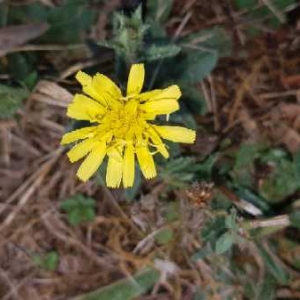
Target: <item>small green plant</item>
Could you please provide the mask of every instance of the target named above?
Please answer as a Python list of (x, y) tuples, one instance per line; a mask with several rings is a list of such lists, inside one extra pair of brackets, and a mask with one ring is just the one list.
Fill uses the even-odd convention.
[(3, 119), (12, 118), (20, 107), (22, 106), (22, 100), (23, 100), (27, 97), (28, 93), (25, 88), (7, 86), (9, 85), (0, 84), (0, 119), (3, 118)]
[(95, 217), (95, 212), (96, 202), (94, 199), (86, 197), (80, 194), (67, 199), (62, 202), (60, 207), (63, 211), (67, 212), (67, 218), (69, 223), (74, 226), (81, 224), (81, 223), (93, 221)]
[(59, 261), (59, 256), (57, 252), (55, 251), (50, 251), (44, 254), (34, 254), (32, 257), (33, 263), (38, 267), (45, 270), (50, 271), (55, 271), (57, 268)]

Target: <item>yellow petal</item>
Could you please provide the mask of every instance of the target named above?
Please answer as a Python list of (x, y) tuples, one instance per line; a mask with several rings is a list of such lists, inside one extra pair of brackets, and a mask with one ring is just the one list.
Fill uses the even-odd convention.
[(92, 77), (85, 73), (86, 72), (80, 71), (75, 75), (75, 77), (77, 80), (82, 86), (87, 86), (85, 85), (91, 84), (92, 80)]
[(102, 104), (102, 105), (106, 106), (106, 101), (104, 95), (98, 93), (98, 92), (95, 88), (93, 82), (94, 82), (93, 77), (90, 76), (84, 72), (80, 71), (75, 76), (78, 81), (79, 81), (83, 88), (84, 93), (85, 93)]
[(139, 164), (142, 172), (145, 177), (145, 178), (150, 179), (155, 177), (156, 175), (156, 170), (154, 161), (152, 156), (150, 152), (149, 151), (148, 147), (144, 146), (146, 147), (136, 147), (136, 152)]
[(142, 101), (146, 101), (150, 100), (161, 93), (162, 91), (161, 89), (157, 89), (155, 90), (149, 91), (142, 93), (138, 95), (138, 99), (142, 102)]
[(111, 98), (116, 99), (118, 99), (122, 97), (122, 95), (121, 91), (118, 87), (111, 79), (104, 75), (99, 73), (97, 73), (93, 78), (93, 83), (92, 81), (93, 86), (98, 93), (103, 95), (104, 93), (105, 98), (109, 101)]
[(131, 68), (129, 74), (127, 88), (127, 95), (130, 95), (135, 94), (135, 95), (139, 94), (142, 89), (144, 81), (145, 73), (144, 64), (133, 64)]
[(123, 160), (121, 155), (119, 151), (115, 148), (110, 151), (107, 168), (106, 177), (106, 183), (108, 187), (114, 188), (118, 188), (120, 185), (122, 179), (123, 171)]
[(99, 143), (97, 140), (93, 139), (87, 139), (73, 147), (67, 154), (67, 155), (72, 163), (80, 159), (86, 155)]
[(128, 144), (125, 149), (124, 157), (123, 172), (123, 184), (125, 188), (133, 186), (135, 173), (134, 151), (134, 148), (132, 144)]
[(194, 143), (196, 136), (196, 132), (193, 130), (178, 126), (153, 126), (162, 138), (175, 142), (182, 143)]
[(158, 115), (165, 114), (170, 114), (178, 110), (179, 108), (179, 106), (178, 101), (174, 100), (163, 100), (157, 101), (159, 100), (155, 101), (148, 101), (143, 104), (140, 105), (141, 109), (149, 115), (154, 114)]
[(67, 114), (68, 116), (77, 120), (88, 120), (92, 122), (97, 121), (105, 112), (106, 111), (104, 107), (99, 103), (84, 95), (80, 94), (76, 94), (74, 97), (73, 101), (68, 107)]
[(106, 154), (106, 146), (105, 142), (101, 142), (95, 147), (93, 149), (83, 162), (77, 172), (77, 176), (84, 182), (88, 180), (98, 169), (102, 162)]
[(120, 98), (122, 95), (120, 89), (116, 86), (114, 82), (104, 75), (99, 73), (92, 77), (85, 73), (80, 70), (76, 75), (76, 79), (80, 82), (83, 87), (83, 91), (92, 98), (99, 102), (104, 106), (106, 106)]
[(64, 145), (75, 142), (75, 141), (83, 139), (94, 136), (94, 133), (97, 127), (98, 126), (88, 126), (90, 127), (86, 127), (69, 132), (64, 135), (62, 139), (61, 144)]
[(172, 99), (177, 100), (181, 97), (181, 92), (179, 86), (175, 85), (171, 85), (173, 86), (169, 86), (169, 87), (162, 90), (161, 91), (161, 92), (156, 94), (151, 100), (164, 100), (168, 99), (168, 100)]
[(165, 145), (161, 139), (159, 135), (155, 130), (154, 128), (150, 127), (147, 131), (151, 140), (153, 144), (153, 145), (157, 150), (163, 157), (168, 158), (169, 156), (169, 154), (167, 150)]

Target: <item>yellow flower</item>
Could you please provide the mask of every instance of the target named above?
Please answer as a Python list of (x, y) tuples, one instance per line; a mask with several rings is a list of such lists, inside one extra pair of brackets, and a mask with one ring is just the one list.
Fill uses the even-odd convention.
[(153, 122), (158, 115), (169, 115), (179, 109), (178, 100), (182, 93), (176, 84), (164, 89), (158, 89), (141, 93), (144, 81), (145, 73), (144, 64), (134, 64), (131, 68), (129, 75), (127, 87), (127, 95), (123, 96), (121, 91), (116, 84), (107, 77), (98, 73), (92, 77), (81, 71), (77, 72), (76, 79), (82, 84), (84, 94), (76, 94), (67, 111), (68, 116), (77, 120), (86, 120), (91, 122), (91, 126), (82, 128), (65, 134), (62, 139), (61, 143), (66, 144), (78, 142), (67, 154), (71, 162), (75, 162), (86, 156), (77, 173), (78, 177), (83, 181), (87, 181), (97, 170), (107, 154), (108, 162), (106, 174), (107, 187), (118, 188), (123, 180), (123, 187), (133, 187), (135, 172), (135, 156), (145, 178), (149, 179), (157, 176), (153, 155), (159, 153), (166, 158), (170, 157), (167, 148), (162, 139), (183, 143), (194, 143), (196, 135), (195, 131), (179, 126), (165, 126), (155, 125)]

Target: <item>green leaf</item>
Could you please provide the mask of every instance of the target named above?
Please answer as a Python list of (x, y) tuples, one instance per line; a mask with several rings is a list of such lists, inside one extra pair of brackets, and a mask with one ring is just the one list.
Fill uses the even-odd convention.
[(279, 284), (284, 285), (288, 284), (290, 278), (289, 274), (281, 265), (277, 263), (267, 250), (262, 245), (258, 245), (258, 247), (260, 251), (260, 253), (266, 266), (270, 272), (277, 281)]
[(255, 185), (254, 168), (254, 163), (256, 159), (260, 156), (262, 151), (266, 148), (267, 145), (262, 143), (243, 143), (239, 148), (236, 154), (236, 158), (232, 172), (232, 176), (234, 177), (236, 183), (246, 187), (251, 188)]
[(163, 209), (162, 215), (165, 221), (168, 222), (172, 222), (178, 219), (180, 215), (179, 210), (179, 204), (176, 200), (176, 202), (165, 203), (167, 204), (164, 207), (164, 211)]
[[(270, 0), (270, 6), (267, 5), (267, 3), (264, 5), (260, 5), (259, 6), (260, 2), (256, 0), (235, 0), (234, 3), (236, 8), (242, 10), (248, 10), (247, 15), (244, 14), (244, 20), (248, 26), (245, 27), (246, 33), (250, 36), (255, 36), (261, 33), (261, 28), (265, 27), (275, 29), (279, 27), (282, 23), (286, 22), (286, 17), (285, 13), (287, 8), (291, 5), (297, 3), (295, 0)], [(277, 14), (274, 14), (274, 9), (277, 9)], [(278, 19), (278, 14), (280, 14), (282, 18)], [(272, 6), (272, 9), (269, 7)]]
[(153, 61), (175, 56), (180, 52), (181, 48), (175, 45), (170, 44), (168, 45), (156, 45), (154, 44), (149, 47), (144, 49), (144, 53), (143, 55), (145, 60), (149, 61)]
[(222, 235), (226, 230), (225, 217), (223, 216), (218, 216), (205, 224), (201, 231), (201, 236), (203, 240), (212, 244), (212, 245), (216, 245), (215, 244), (220, 235)]
[(265, 213), (271, 213), (271, 208), (269, 204), (267, 203), (265, 199), (255, 193), (251, 190), (238, 185), (236, 185), (236, 189), (235, 191), (237, 196), (250, 203), (257, 207)]
[(251, 278), (251, 279), (247, 280), (246, 284), (244, 286), (244, 295), (247, 299), (268, 300), (272, 300), (276, 299), (275, 295), (276, 291), (276, 282), (273, 277), (269, 272), (266, 272), (266, 273), (261, 283), (262, 284), (257, 284), (257, 280)]
[(237, 222), (237, 213), (236, 209), (232, 208), (229, 215), (227, 216), (226, 216), (225, 220), (225, 224), (228, 229), (234, 230), (238, 231), (239, 228)]
[(170, 185), (174, 187), (182, 187), (186, 185), (186, 183), (191, 182), (195, 177), (197, 171), (199, 167), (195, 162), (194, 158), (190, 157), (180, 157), (178, 158), (169, 160), (169, 161), (164, 162), (159, 176), (164, 180)]
[(55, 251), (51, 251), (49, 252), (41, 255), (39, 254), (33, 255), (32, 259), (33, 259), (34, 264), (39, 267), (48, 271), (55, 271), (57, 268), (59, 260), (59, 256), (57, 252)]
[(200, 90), (195, 88), (194, 86), (188, 85), (183, 85), (183, 84), (179, 87), (181, 88), (183, 100), (182, 100), (193, 114), (198, 114), (203, 115), (208, 112), (207, 111), (206, 101), (203, 94)]
[(72, 197), (63, 201), (60, 206), (61, 209), (67, 212), (67, 215), (68, 221), (71, 225), (75, 226), (85, 222), (88, 222), (93, 221), (96, 215), (95, 210), (96, 205), (96, 201), (94, 199), (85, 197), (82, 195), (76, 195)]
[(232, 38), (230, 34), (221, 27), (216, 26), (211, 28), (202, 30), (198, 32), (191, 34), (184, 38), (180, 40), (180, 46), (186, 49), (193, 49), (196, 51), (205, 53), (206, 52), (217, 52), (220, 57), (230, 56), (232, 52)]
[(183, 62), (184, 70), (181, 76), (181, 81), (186, 82), (194, 83), (200, 81), (210, 74), (215, 67), (217, 63), (218, 59), (218, 52), (212, 52), (194, 51), (188, 53), (186, 58)]
[(216, 243), (215, 250), (217, 254), (221, 254), (231, 249), (234, 244), (235, 240), (235, 236), (230, 232), (226, 232), (220, 236), (217, 240)]
[(30, 73), (33, 69), (34, 68), (32, 63), (27, 55), (20, 53), (11, 53), (13, 54), (9, 54), (6, 56), (8, 60), (8, 66), (10, 74), (15, 78), (19, 80), (24, 80)]
[(209, 181), (212, 179), (212, 174), (213, 168), (219, 157), (219, 153), (217, 151), (209, 156), (203, 161), (200, 163), (198, 163), (197, 174), (199, 179)]
[(234, 0), (234, 5), (239, 9), (250, 9), (257, 4), (257, 0)]
[(38, 73), (35, 71), (33, 71), (27, 75), (23, 80), (23, 82), (27, 87), (30, 91), (32, 91), (38, 80)]
[(294, 159), (295, 169), (299, 182), (300, 180), (300, 151), (298, 151), (295, 155)]
[(167, 228), (160, 231), (155, 235), (155, 239), (156, 241), (159, 245), (163, 245), (167, 244), (172, 240), (174, 235), (173, 230)]
[(113, 37), (114, 48), (116, 52), (126, 63), (130, 64), (134, 62), (139, 60), (140, 56), (142, 53), (144, 41), (144, 36), (149, 26), (143, 23), (141, 7), (138, 7), (134, 13), (129, 17), (125, 16), (124, 14), (118, 13), (114, 13), (113, 26), (113, 31), (114, 39)]
[(40, 3), (34, 3), (24, 6), (11, 6), (9, 12), (11, 21), (15, 23), (26, 23), (29, 19), (32, 22), (47, 22), (50, 26), (49, 30), (40, 38), (40, 41), (50, 43), (75, 43), (84, 39), (86, 35), (84, 34), (90, 29), (92, 24), (96, 21), (97, 16), (97, 12), (93, 7), (86, 4), (87, 1), (73, 0), (63, 0), (60, 5), (52, 7), (48, 7)]
[(17, 111), (22, 105), (22, 100), (23, 100), (28, 96), (28, 92), (27, 90), (23, 88), (13, 87), (1, 84), (0, 85), (0, 118), (10, 118), (14, 116)]
[(78, 296), (74, 298), (71, 298), (71, 300), (133, 300), (142, 295), (156, 283), (160, 279), (160, 274), (157, 270), (153, 269), (147, 269), (142, 272), (136, 275), (132, 278), (128, 278), (117, 281), (109, 285), (92, 292)]
[(300, 211), (298, 210), (297, 210), (293, 212), (289, 215), (289, 219), (291, 223), (291, 226), (295, 227), (299, 229), (300, 229)]
[(273, 165), (275, 162), (275, 167), (272, 171), (264, 181), (263, 183), (259, 188), (260, 193), (268, 202), (273, 203), (279, 203), (286, 200), (286, 198), (294, 193), (299, 187), (299, 180), (298, 178), (295, 164), (287, 158), (281, 158), (283, 159), (273, 160)]

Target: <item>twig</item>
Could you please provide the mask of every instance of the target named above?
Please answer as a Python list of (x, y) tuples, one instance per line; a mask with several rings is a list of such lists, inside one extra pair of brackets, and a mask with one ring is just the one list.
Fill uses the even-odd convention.
[(261, 228), (272, 227), (286, 227), (290, 225), (291, 224), (289, 219), (288, 215), (280, 215), (282, 216), (277, 216), (273, 218), (262, 220), (258, 220), (247, 222), (245, 224), (246, 226), (244, 227), (251, 229)]
[[(50, 214), (42, 216), (43, 225), (44, 224), (49, 233), (56, 237), (59, 240), (63, 242), (68, 245), (75, 247), (75, 248), (80, 250), (88, 257), (100, 266), (103, 267), (108, 268), (109, 266), (109, 262), (106, 258), (98, 256), (98, 255), (76, 238), (68, 236), (62, 233), (61, 232), (58, 228), (53, 225), (57, 223), (58, 222), (54, 222), (49, 219)], [(113, 254), (110, 250), (110, 256), (114, 258), (115, 261), (117, 257), (117, 256)]]
[(20, 296), (15, 285), (11, 280), (6, 272), (1, 268), (0, 269), (0, 275), (6, 282), (10, 289), (10, 292), (16, 300), (24, 300), (24, 298)]

